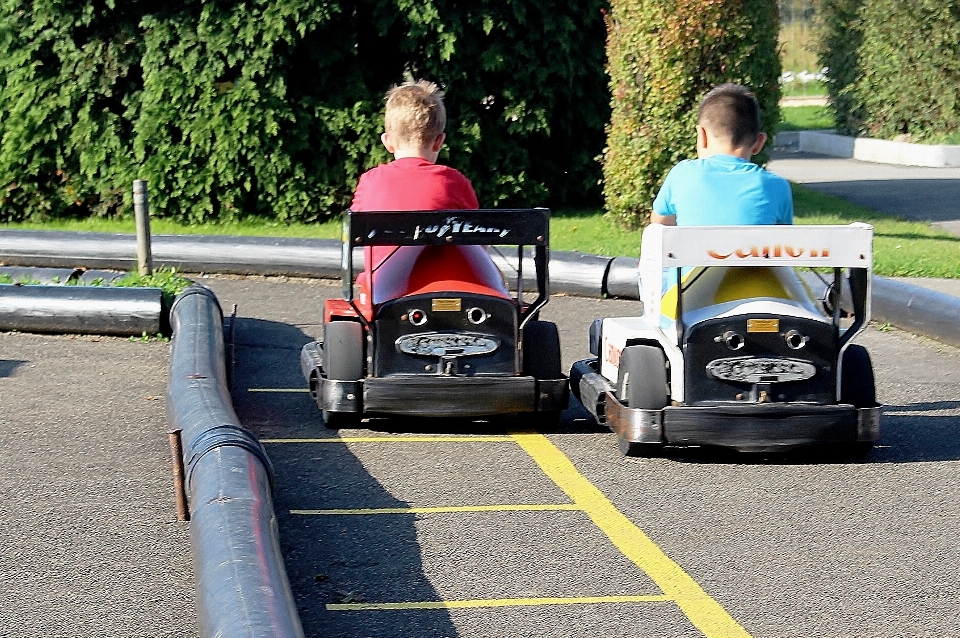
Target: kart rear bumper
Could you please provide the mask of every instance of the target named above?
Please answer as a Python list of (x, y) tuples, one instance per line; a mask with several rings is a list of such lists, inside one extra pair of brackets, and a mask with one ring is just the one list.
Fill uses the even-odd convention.
[(607, 424), (622, 440), (641, 443), (661, 443), (671, 445), (707, 445), (728, 447), (746, 451), (775, 451), (810, 445), (864, 443), (877, 441), (879, 435), (879, 407), (857, 408), (851, 405), (817, 405), (780, 403), (727, 406), (670, 406), (660, 410), (645, 410), (626, 407), (611, 393), (606, 393)]
[(845, 404), (823, 405), (782, 403), (712, 406), (670, 406), (660, 410), (633, 409), (622, 404), (613, 393), (611, 383), (597, 373), (593, 359), (576, 362), (570, 373), (574, 393), (601, 424), (605, 423), (621, 440), (635, 443), (724, 446), (747, 451), (772, 451), (817, 444), (868, 443), (879, 439), (880, 407), (860, 408)]
[(437, 417), (478, 417), (512, 413), (561, 411), (567, 406), (569, 390), (568, 379), (537, 379), (531, 376), (394, 375), (386, 377), (371, 377), (355, 381), (327, 380), (322, 374), (321, 353), (317, 346), (303, 348), (301, 355), (301, 366), (304, 376), (310, 383), (311, 391), (321, 409), (336, 412), (403, 415)]

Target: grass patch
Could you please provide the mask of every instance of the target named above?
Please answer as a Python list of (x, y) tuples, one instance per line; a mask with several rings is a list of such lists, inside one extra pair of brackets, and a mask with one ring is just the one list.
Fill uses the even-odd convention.
[(797, 106), (781, 107), (780, 111), (781, 117), (779, 131), (789, 131), (831, 129), (835, 126), (832, 113), (829, 107), (812, 105), (813, 106)]
[[(341, 219), (337, 217), (322, 223), (307, 224), (301, 223), (286, 224), (263, 218), (253, 218), (238, 222), (221, 222), (188, 226), (169, 219), (155, 218), (150, 221), (151, 235), (209, 235), (320, 238), (339, 239), (341, 234)], [(135, 221), (132, 217), (128, 219), (109, 219), (99, 218), (77, 219), (58, 219), (41, 222), (30, 222), (8, 223), (0, 225), (1, 229), (46, 230), (59, 231), (136, 234)]]
[(932, 227), (928, 223), (908, 221), (895, 217), (881, 214), (832, 196), (816, 192), (801, 185), (794, 184), (795, 222), (799, 224), (847, 224), (858, 221), (869, 223), (874, 226), (874, 273), (885, 276), (950, 278), (960, 279), (960, 238)]
[(175, 268), (159, 267), (151, 275), (141, 275), (135, 272), (129, 274), (113, 283), (117, 287), (144, 287), (161, 288), (164, 306), (168, 308), (176, 297), (194, 282), (180, 275)]
[[(874, 273), (887, 276), (960, 278), (960, 238), (938, 230), (923, 222), (912, 222), (875, 212), (841, 199), (794, 184), (795, 222), (799, 224), (848, 224), (859, 220), (874, 225)], [(605, 256), (638, 256), (641, 232), (622, 230), (596, 210), (556, 210), (551, 216), (551, 249), (555, 251), (575, 251)], [(155, 220), (150, 223), (153, 234), (190, 234), (295, 237), (339, 239), (341, 231), (339, 218), (322, 224), (281, 224), (260, 220), (238, 224), (211, 224), (192, 226), (181, 226), (167, 220)], [(8, 224), (1, 227), (39, 230), (61, 230), (134, 234), (135, 230), (133, 219), (125, 221), (96, 220), (50, 224)], [(137, 275), (129, 275), (124, 285), (139, 285), (161, 287), (167, 300), (178, 294), (190, 282), (173, 271), (158, 269), (150, 280), (145, 280)], [(792, 107), (783, 111), (809, 107)]]

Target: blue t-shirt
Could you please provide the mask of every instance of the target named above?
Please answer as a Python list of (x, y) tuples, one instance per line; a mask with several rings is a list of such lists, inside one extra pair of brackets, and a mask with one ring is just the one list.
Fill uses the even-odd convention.
[(676, 216), (677, 226), (752, 225), (793, 224), (793, 204), (791, 188), (788, 181), (745, 159), (728, 155), (713, 155), (702, 159), (682, 161), (671, 169), (653, 204), (653, 211), (664, 216)]

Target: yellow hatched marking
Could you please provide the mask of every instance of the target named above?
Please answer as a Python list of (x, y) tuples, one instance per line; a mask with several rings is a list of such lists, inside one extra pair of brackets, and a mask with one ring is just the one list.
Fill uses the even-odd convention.
[(254, 393), (305, 393), (309, 392), (309, 389), (305, 388), (248, 388), (247, 391)]
[(482, 608), (522, 606), (597, 604), (643, 602), (641, 603), (671, 601), (666, 595), (650, 595), (648, 596), (608, 596), (565, 598), (560, 597), (552, 598), (519, 598), (437, 601), (402, 602), (384, 603), (359, 603), (327, 604), (326, 608), (331, 611), (406, 610)]
[(313, 443), (468, 443), (491, 442), (514, 442), (513, 436), (434, 436), (426, 435), (424, 436), (402, 436), (390, 437), (386, 436), (354, 437), (292, 438), (264, 438), (259, 441), (264, 444)]
[(676, 563), (664, 554), (662, 550), (607, 499), (602, 492), (586, 479), (566, 456), (542, 434), (518, 433), (512, 436), (541, 468), (593, 521), (622, 553), (645, 572), (707, 638), (749, 638), (750, 634), (730, 616), (722, 606), (712, 598)]
[(289, 510), (292, 515), (366, 515), (389, 514), (416, 514), (449, 513), (515, 511), (581, 511), (581, 507), (575, 504), (505, 504), (497, 505), (459, 506), (435, 507), (378, 508), (342, 509), (312, 510), (308, 509), (300, 510)]

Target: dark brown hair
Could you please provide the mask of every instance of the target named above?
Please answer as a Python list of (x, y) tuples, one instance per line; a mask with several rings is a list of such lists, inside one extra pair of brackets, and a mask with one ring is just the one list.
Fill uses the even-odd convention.
[(752, 146), (761, 132), (760, 108), (756, 98), (752, 92), (744, 86), (732, 83), (727, 83), (716, 87), (707, 93), (700, 105), (697, 123), (709, 130), (711, 134), (719, 138), (729, 139), (734, 147)]

